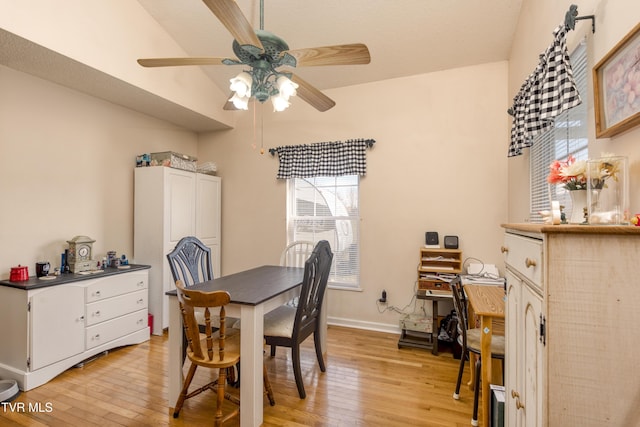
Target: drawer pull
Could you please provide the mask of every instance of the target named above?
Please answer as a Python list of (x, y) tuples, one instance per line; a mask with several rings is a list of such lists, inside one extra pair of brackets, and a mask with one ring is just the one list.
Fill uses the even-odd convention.
[(501, 253), (508, 253), (509, 251), (508, 247), (502, 246), (501, 247)]
[(512, 390), (511, 393), (512, 398), (513, 398), (516, 400), (515, 405), (516, 405), (516, 409), (523, 409), (525, 408), (524, 404), (521, 403), (519, 393), (518, 393), (514, 390)]
[(92, 314), (96, 317), (99, 317), (100, 315), (100, 311), (97, 311)]
[(91, 338), (93, 339), (91, 340), (98, 340), (100, 339), (100, 335), (98, 334), (97, 334)]
[(535, 267), (537, 265), (535, 260), (528, 258), (525, 259), (525, 264), (527, 268), (531, 267)]
[(142, 304), (144, 303), (144, 299), (142, 298), (138, 300), (137, 303), (138, 304)]
[(101, 292), (99, 291), (97, 291), (93, 293), (93, 296), (98, 297), (102, 296), (101, 295)]
[(137, 286), (141, 288), (144, 287), (144, 281), (141, 281), (137, 283)]

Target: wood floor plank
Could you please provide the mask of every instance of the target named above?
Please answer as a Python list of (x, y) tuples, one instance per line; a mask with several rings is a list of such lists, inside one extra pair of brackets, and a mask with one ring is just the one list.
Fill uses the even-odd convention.
[[(265, 356), (265, 362), (275, 394), (276, 405), (272, 407), (265, 401), (263, 427), (280, 427), (402, 427), (407, 426), (460, 427), (470, 425), (474, 393), (466, 386), (470, 370), (466, 364), (460, 401), (452, 399), (459, 363), (448, 351), (435, 356), (425, 349), (397, 348), (398, 335), (337, 327), (329, 327), (327, 341), (328, 351), (326, 359), (327, 371), (323, 374), (318, 368), (311, 338), (303, 344), (301, 366), (308, 398), (299, 399), (292, 370), (290, 351), (279, 347), (275, 358)], [(168, 408), (175, 402), (168, 403), (168, 335), (162, 336), (152, 336), (149, 342), (113, 350), (81, 367), (69, 369), (48, 383), (28, 392), (21, 393), (14, 402), (33, 407), (50, 405), (52, 411), (9, 411), (0, 407), (0, 426), (14, 427), (89, 426), (111, 427), (130, 426), (190, 426), (211, 425), (215, 412), (215, 395), (207, 392), (186, 401), (179, 417), (175, 420)], [(193, 382), (194, 386), (205, 384), (215, 377), (208, 370), (198, 370)], [(237, 418), (229, 421), (225, 426), (240, 426)], [(238, 394), (238, 389), (229, 388), (231, 393)], [(230, 403), (225, 403), (227, 410), (234, 408)]]

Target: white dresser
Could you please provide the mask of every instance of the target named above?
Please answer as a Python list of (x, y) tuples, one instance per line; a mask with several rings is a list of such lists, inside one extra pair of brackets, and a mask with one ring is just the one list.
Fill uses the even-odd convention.
[(214, 176), (186, 171), (168, 167), (157, 166), (135, 168), (134, 221), (134, 259), (136, 263), (151, 265), (149, 289), (149, 311), (154, 317), (153, 333), (160, 336), (169, 324), (167, 291), (175, 289), (166, 254), (172, 251), (181, 238), (194, 235), (212, 250), (212, 261), (215, 277), (220, 276), (221, 178)]
[(144, 342), (149, 339), (147, 312), (149, 266), (136, 265), (127, 270), (109, 269), (104, 272), (91, 275), (68, 274), (50, 281), (44, 281), (33, 278), (25, 282), (0, 282), (0, 341), (0, 379), (16, 379), (21, 390), (29, 390), (45, 383), (67, 369), (90, 357), (116, 347)]
[(505, 256), (507, 285), (506, 324), (506, 408), (505, 424), (511, 427), (528, 426), (615, 426), (640, 425), (640, 412), (637, 401), (640, 384), (637, 369), (640, 346), (636, 329), (640, 321), (640, 264), (637, 259), (640, 249), (640, 227), (626, 226), (609, 226), (502, 224), (506, 231), (502, 250)]

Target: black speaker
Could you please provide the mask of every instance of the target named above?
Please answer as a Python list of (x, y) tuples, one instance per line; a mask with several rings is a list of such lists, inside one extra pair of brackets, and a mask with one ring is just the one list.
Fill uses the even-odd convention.
[(438, 233), (436, 232), (427, 232), (425, 233), (425, 237), (426, 245), (432, 246), (430, 245), (439, 245), (439, 240)]
[(447, 249), (458, 249), (459, 243), (458, 236), (445, 236), (444, 239), (444, 247)]

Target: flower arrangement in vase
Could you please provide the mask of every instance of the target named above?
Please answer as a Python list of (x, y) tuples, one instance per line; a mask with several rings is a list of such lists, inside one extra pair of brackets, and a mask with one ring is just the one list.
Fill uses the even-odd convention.
[(572, 201), (572, 208), (569, 223), (579, 224), (585, 222), (585, 212), (587, 209), (587, 188), (588, 184), (587, 173), (587, 160), (577, 160), (570, 154), (565, 161), (555, 160), (550, 165), (550, 172), (547, 178), (547, 182), (551, 184), (562, 185), (562, 187), (568, 191)]

